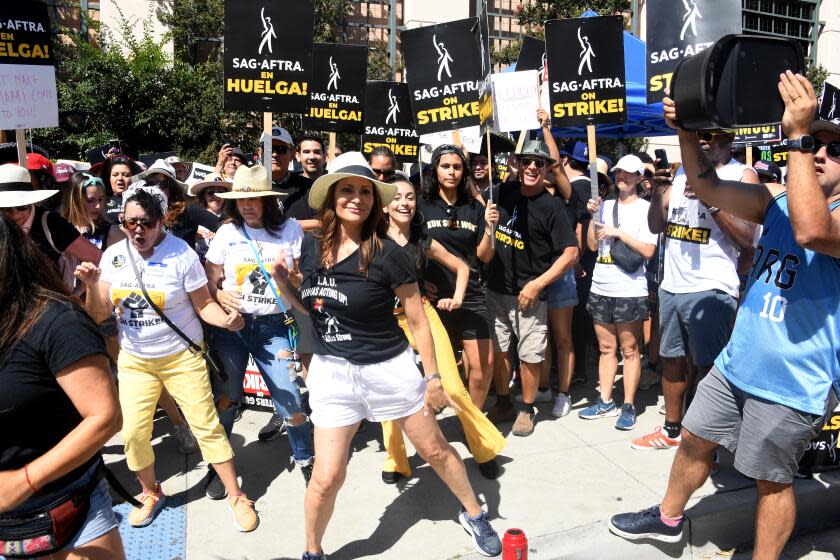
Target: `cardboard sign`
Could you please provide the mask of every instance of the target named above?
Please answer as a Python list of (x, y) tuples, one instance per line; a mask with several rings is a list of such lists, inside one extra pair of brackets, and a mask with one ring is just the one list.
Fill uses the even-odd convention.
[(584, 126), (588, 124), (613, 124), (626, 122), (627, 116), (623, 35), (623, 16), (601, 16), (547, 21), (545, 26), (551, 108), (550, 114), (554, 125), (564, 127)]
[(492, 75), (494, 109), (495, 113), (496, 129), (502, 132), (507, 132), (536, 129), (541, 128), (535, 114), (540, 106), (538, 70), (530, 70), (496, 74)]
[(357, 45), (317, 43), (314, 47), (314, 62), (315, 72), (312, 82), (309, 107), (303, 118), (303, 129), (311, 130), (359, 134), (363, 132), (368, 51), (367, 47)]
[(54, 62), (51, 49), (51, 30), (46, 5), (39, 2), (12, 2), (4, 4), (0, 27), (0, 129), (45, 128), (58, 126), (58, 105)]
[(407, 84), (389, 81), (369, 81), (366, 86), (366, 106), (364, 114), (365, 124), (362, 139), (362, 151), (367, 157), (377, 146), (386, 146), (393, 151), (399, 163), (413, 163), (417, 161), (419, 140), (415, 129), (409, 89)]
[(840, 119), (840, 89), (825, 81), (818, 113), (818, 119), (828, 121)]
[(479, 125), (479, 83), (483, 77), (481, 73), (481, 53), (474, 34), (479, 25), (476, 17), (442, 24), (403, 31), (401, 37), (408, 82), (412, 97), (412, 104), (418, 133), (424, 134), (457, 129)]
[[(480, 153), (484, 136), (479, 126), (472, 126), (456, 130), (459, 134), (461, 142), (466, 152), (473, 153)], [(453, 143), (453, 131), (444, 131), (436, 133), (426, 134), (420, 136), (420, 142), (425, 145), (429, 146), (432, 150), (441, 145)]]
[(648, 0), (646, 7), (646, 18), (647, 40), (646, 46), (647, 62), (647, 103), (655, 103), (661, 101), (664, 96), (664, 89), (669, 88), (673, 73), (680, 61), (706, 49), (724, 35), (742, 33), (742, 9), (741, 0)]
[(253, 357), (249, 355), (248, 362), (244, 373), (243, 382), (243, 394), (239, 402), (247, 407), (258, 410), (274, 412), (274, 407), (269, 390), (259, 370)]
[(527, 35), (522, 38), (520, 50), (516, 65), (516, 71), (537, 70), (541, 76), (545, 73), (546, 59), (546, 55), (545, 42), (536, 38)]
[(736, 129), (733, 145), (762, 144), (772, 144), (782, 142), (783, 136), (781, 123), (776, 125), (770, 125), (747, 127)]
[(226, 110), (298, 113), (305, 113), (308, 106), (313, 70), (313, 46), (314, 0), (225, 0), (224, 104)]

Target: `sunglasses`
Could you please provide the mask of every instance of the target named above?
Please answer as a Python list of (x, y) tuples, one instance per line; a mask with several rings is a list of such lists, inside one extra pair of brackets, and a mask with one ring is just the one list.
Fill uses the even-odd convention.
[(448, 205), (445, 210), (448, 220), (448, 228), (453, 231), (458, 230), (458, 224), (456, 214), (456, 208), (452, 205)]
[(826, 148), (826, 153), (828, 157), (840, 163), (840, 141), (829, 142), (827, 143), (821, 141), (815, 138), (814, 141), (814, 153), (818, 152), (824, 145)]
[(272, 148), (272, 152), (281, 155), (285, 155), (291, 150), (286, 146), (281, 145), (279, 146), (273, 146)]
[(392, 177), (396, 174), (394, 170), (388, 170), (372, 168), (371, 170), (377, 175), (381, 176), (387, 179)]
[(131, 218), (127, 220), (121, 220), (122, 227), (129, 231), (135, 231), (139, 227), (146, 229), (152, 229), (155, 225), (156, 221), (149, 219), (141, 219)]
[(539, 169), (541, 169), (546, 166), (547, 162), (541, 159), (536, 159), (528, 157), (520, 157), (519, 160), (522, 166), (525, 168), (529, 167), (532, 163)]
[(205, 191), (208, 196), (217, 196), (219, 193), (228, 192), (224, 189), (212, 190), (208, 189), (209, 190)]
[(712, 142), (716, 138), (720, 136), (732, 137), (732, 134), (728, 132), (718, 131), (702, 131), (697, 134), (699, 139), (708, 143)]

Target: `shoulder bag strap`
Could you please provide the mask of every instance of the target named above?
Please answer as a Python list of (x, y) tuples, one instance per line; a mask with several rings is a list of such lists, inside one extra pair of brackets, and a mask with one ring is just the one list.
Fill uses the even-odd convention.
[(612, 213), (613, 221), (613, 227), (617, 228), (618, 229), (619, 228), (618, 209), (618, 198), (616, 198), (614, 202), (614, 205)]
[(189, 348), (194, 353), (201, 353), (203, 349), (177, 327), (163, 312), (153, 301), (149, 295), (143, 282), (130, 246), (130, 242), (127, 238), (125, 241), (129, 258), (135, 277), (148, 304), (169, 327), (181, 338), (182, 338)]

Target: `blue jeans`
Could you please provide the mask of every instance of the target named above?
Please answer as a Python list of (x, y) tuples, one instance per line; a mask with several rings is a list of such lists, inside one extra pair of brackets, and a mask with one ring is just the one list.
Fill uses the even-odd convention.
[[(299, 387), (290, 377), (290, 360), (278, 357), (278, 353), (291, 350), (287, 329), (280, 314), (259, 316), (255, 315), (244, 315), (245, 327), (237, 333), (214, 327), (212, 334), (213, 348), (228, 376), (224, 392), (235, 405), (220, 413), (220, 421), (227, 435), (231, 434), (236, 413), (243, 391), (243, 382), (249, 354), (253, 356), (270, 394), (277, 414), (284, 419), (289, 419), (296, 413), (302, 413)], [(300, 425), (286, 427), (295, 462), (304, 465), (311, 463), (314, 453), (313, 431), (311, 422), (307, 421)]]

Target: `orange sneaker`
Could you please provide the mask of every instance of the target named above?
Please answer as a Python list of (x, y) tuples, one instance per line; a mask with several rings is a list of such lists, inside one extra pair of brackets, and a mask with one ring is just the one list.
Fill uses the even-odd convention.
[(234, 515), (234, 524), (238, 531), (243, 532), (250, 532), (256, 529), (259, 523), (259, 519), (253, 505), (254, 503), (243, 494), (239, 494), (241, 495), (228, 497), (228, 504)]
[(130, 525), (134, 527), (144, 527), (150, 525), (159, 511), (164, 505), (166, 497), (162, 490), (159, 483), (155, 492), (144, 492), (138, 497), (138, 501), (142, 504), (142, 508), (133, 508), (128, 517)]
[(668, 437), (667, 433), (661, 425), (651, 433), (640, 438), (631, 441), (631, 446), (633, 449), (647, 451), (679, 448), (681, 437), (673, 438)]

